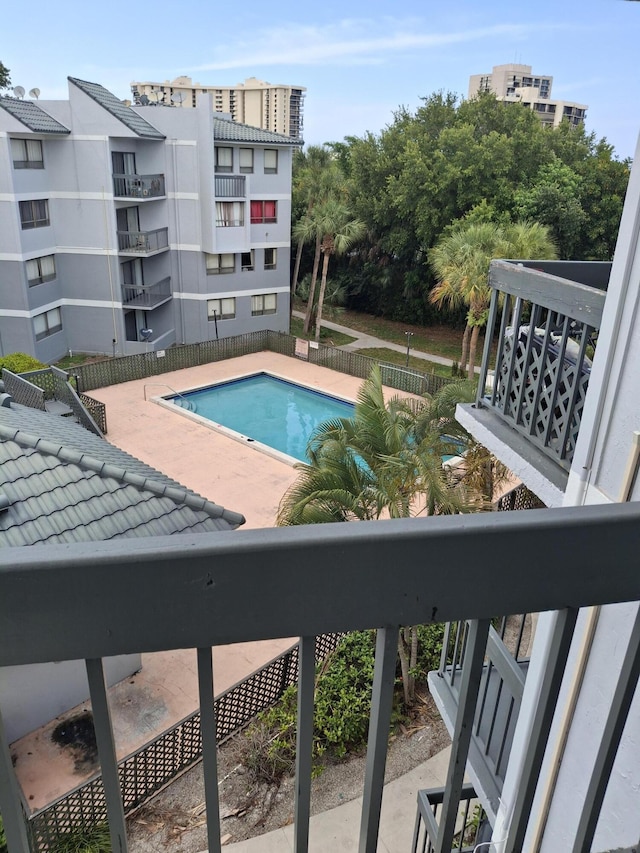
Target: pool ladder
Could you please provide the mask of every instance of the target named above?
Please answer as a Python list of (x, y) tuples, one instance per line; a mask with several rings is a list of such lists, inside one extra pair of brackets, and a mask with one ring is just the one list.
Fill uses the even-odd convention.
[(147, 387), (159, 386), (168, 388), (178, 399), (175, 402), (176, 405), (191, 412), (197, 412), (196, 402), (190, 400), (167, 384), (165, 383), (148, 383), (144, 385), (144, 397), (145, 401), (148, 400), (146, 391)]

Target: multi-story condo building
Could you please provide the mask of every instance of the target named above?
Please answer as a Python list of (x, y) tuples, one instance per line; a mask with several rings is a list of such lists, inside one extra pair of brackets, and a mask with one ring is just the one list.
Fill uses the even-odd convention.
[(231, 114), (232, 120), (289, 136), (301, 141), (303, 134), (303, 104), (306, 87), (270, 83), (251, 77), (233, 86), (203, 85), (186, 76), (180, 76), (172, 81), (156, 82), (131, 82), (131, 89), (135, 104), (150, 103), (161, 103), (190, 108), (195, 107), (200, 96), (208, 94), (213, 95), (213, 107), (216, 112)]
[(531, 109), (545, 125), (556, 127), (565, 119), (573, 126), (583, 124), (586, 117), (587, 105), (568, 101), (551, 99), (553, 77), (549, 75), (533, 74), (531, 66), (512, 63), (494, 66), (491, 73), (471, 75), (469, 81), (468, 97), (472, 98), (482, 92), (493, 92), (497, 99), (506, 102), (521, 103)]
[(128, 107), (100, 85), (69, 77), (69, 100), (36, 102), (0, 97), (0, 354), (23, 350), (49, 362), (70, 351), (124, 355), (262, 329), (287, 330), (289, 315), (290, 194), (292, 150), (297, 142), (289, 137), (225, 120), (214, 113), (211, 94), (199, 108), (187, 111), (158, 107)]

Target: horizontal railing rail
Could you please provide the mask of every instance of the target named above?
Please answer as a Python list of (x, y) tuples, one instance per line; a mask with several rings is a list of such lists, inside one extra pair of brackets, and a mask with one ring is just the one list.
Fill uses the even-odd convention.
[(153, 308), (164, 302), (171, 297), (171, 278), (167, 277), (151, 285), (130, 285), (126, 284), (122, 285), (122, 294), (123, 304), (129, 307)]
[(142, 254), (159, 251), (169, 248), (168, 235), (168, 228), (165, 227), (149, 231), (117, 231), (119, 251), (123, 252), (138, 253)]
[[(315, 637), (322, 634), (377, 627), (376, 657), (359, 848), (364, 853), (376, 851), (388, 735), (391, 718), (399, 625), (471, 620), (460, 690), (462, 710), (456, 721), (441, 824), (444, 840), (453, 836), (471, 734), (468, 719), (475, 712), (490, 623), (495, 614), (557, 610), (535, 726), (531, 734), (522, 782), (516, 796), (506, 853), (522, 849), (522, 840), (573, 634), (578, 607), (640, 600), (640, 578), (636, 566), (640, 543), (640, 504), (633, 503), (575, 508), (384, 521), (245, 531), (226, 535), (202, 534), (185, 543), (181, 536), (0, 549), (0, 666), (85, 658), (113, 849), (127, 851), (127, 841), (111, 722), (101, 658), (112, 655), (184, 648), (197, 648), (209, 851), (220, 850), (211, 646), (279, 637), (300, 636), (299, 697), (295, 827), (296, 850), (307, 850), (311, 763)], [(588, 849), (618, 744), (636, 683), (640, 641), (639, 621), (632, 632), (612, 707), (613, 720), (607, 721), (580, 823), (580, 850)], [(20, 796), (4, 734), (0, 730), (0, 804), (11, 853), (29, 850)], [(540, 564), (539, 541), (549, 553), (571, 553), (572, 560)], [(518, 553), (518, 572), (514, 574), (512, 562), (494, 556)]]
[(161, 197), (165, 196), (165, 178), (164, 174), (143, 175), (131, 174), (113, 174), (114, 190), (114, 196), (121, 198), (136, 198), (140, 199)]
[(228, 197), (244, 198), (246, 193), (246, 179), (244, 175), (236, 176), (225, 176), (215, 175), (215, 196), (218, 198), (230, 198)]
[[(573, 457), (591, 372), (591, 361), (595, 349), (605, 298), (605, 291), (512, 262), (491, 261), (489, 283), (493, 289), (476, 405), (489, 409), (519, 432), (567, 471)], [(493, 380), (487, 383), (492, 341), (497, 333), (498, 343)]]

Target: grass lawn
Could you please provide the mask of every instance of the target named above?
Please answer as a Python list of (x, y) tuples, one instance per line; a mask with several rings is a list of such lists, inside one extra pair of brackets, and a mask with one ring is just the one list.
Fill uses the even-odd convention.
[[(407, 363), (405, 354), (386, 348), (362, 348), (355, 351), (360, 354), (373, 358), (380, 361), (387, 362), (405, 367)], [(433, 373), (440, 376), (451, 378), (452, 374), (451, 367), (433, 362), (428, 360), (410, 356), (409, 361), (409, 368), (424, 373)]]
[[(341, 346), (353, 342), (357, 338), (321, 326), (320, 342), (326, 345)], [(313, 331), (307, 335), (303, 335), (303, 320), (296, 317), (291, 317), (290, 328), (290, 333), (295, 336), (312, 340), (315, 336)]]
[(54, 365), (62, 370), (68, 371), (75, 366), (79, 366), (88, 362), (102, 361), (111, 357), (104, 355), (99, 356), (79, 353), (70, 356), (66, 356), (62, 359), (54, 363)]

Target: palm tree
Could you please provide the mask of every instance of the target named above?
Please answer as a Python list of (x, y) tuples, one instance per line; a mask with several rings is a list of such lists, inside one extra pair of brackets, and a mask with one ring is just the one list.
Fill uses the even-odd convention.
[[(282, 498), (276, 523), (281, 526), (302, 524), (407, 517), (423, 514), (450, 514), (483, 508), (481, 503), (457, 484), (441, 462), (441, 456), (457, 451), (457, 441), (463, 441), (465, 435), (453, 416), (456, 398), (454, 387), (448, 386), (436, 395), (420, 399), (384, 398), (380, 369), (376, 366), (359, 391), (353, 417), (334, 419), (320, 426), (310, 440), (308, 449), (309, 463), (298, 463), (299, 477)], [(415, 686), (412, 674), (417, 660), (417, 629), (407, 628), (400, 632), (399, 649), (406, 705), (413, 701)], [(457, 398), (471, 399), (471, 389), (457, 383)]]
[(480, 329), (486, 325), (491, 295), (488, 279), (489, 265), (492, 258), (551, 259), (557, 256), (556, 248), (547, 228), (537, 223), (523, 222), (502, 226), (489, 222), (469, 222), (460, 221), (429, 253), (429, 260), (438, 282), (430, 294), (430, 301), (437, 305), (446, 304), (455, 308), (464, 304), (468, 307), (467, 322), (463, 336), (460, 366), (464, 370), (468, 363), (468, 377), (472, 380), (474, 376), (477, 345)]
[[(326, 171), (331, 163), (332, 153), (325, 146), (309, 146), (306, 152), (300, 151), (296, 152), (294, 163), (294, 173), (292, 185), (293, 207), (304, 207), (304, 213), (300, 221), (309, 216), (317, 199), (323, 195), (323, 186), (326, 180)], [(304, 238), (298, 237), (295, 263), (291, 286), (291, 297), (295, 295), (297, 288)]]
[[(321, 239), (320, 250), (323, 257), (321, 284), (316, 313), (315, 338), (319, 342), (329, 260), (332, 255), (341, 255), (348, 251), (352, 245), (363, 237), (366, 229), (363, 222), (353, 217), (347, 203), (338, 197), (330, 195), (325, 202), (314, 209), (312, 217), (317, 237)], [(310, 291), (310, 298), (314, 295)]]

